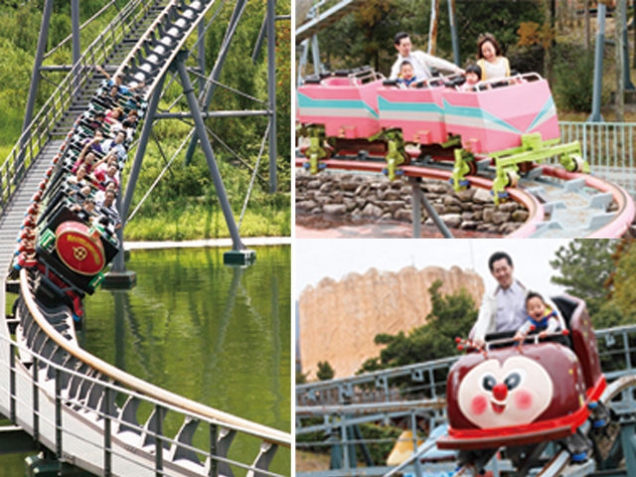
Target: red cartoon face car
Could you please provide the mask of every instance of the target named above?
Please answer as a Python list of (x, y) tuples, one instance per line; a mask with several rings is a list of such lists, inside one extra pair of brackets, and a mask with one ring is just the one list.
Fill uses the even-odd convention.
[(563, 439), (576, 433), (578, 428), (590, 417), (594, 405), (606, 388), (606, 382), (600, 368), (595, 336), (583, 301), (568, 297), (555, 299), (568, 325), (569, 337), (562, 342), (541, 342), (516, 346), (512, 341), (510, 346), (486, 350), (479, 353), (469, 353), (461, 358), (450, 371), (447, 382), (447, 407), (449, 423), (448, 436), (437, 441), (440, 449), (472, 450), (532, 444), (549, 440)]

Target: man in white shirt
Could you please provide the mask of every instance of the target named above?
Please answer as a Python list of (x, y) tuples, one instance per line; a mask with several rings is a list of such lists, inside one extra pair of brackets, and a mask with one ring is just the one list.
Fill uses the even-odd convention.
[(404, 61), (410, 62), (413, 67), (415, 76), (418, 81), (431, 78), (432, 74), (430, 68), (433, 68), (452, 73), (461, 74), (465, 71), (450, 62), (436, 57), (419, 50), (411, 52), (412, 44), (407, 32), (398, 32), (394, 38), (394, 43), (395, 47), (398, 52), (398, 58), (391, 68), (390, 79), (394, 79), (398, 78), (400, 71), (400, 67)]
[[(477, 321), (473, 329), (473, 341), (479, 346), (483, 346), (487, 334), (496, 332), (517, 331), (519, 327), (525, 323), (527, 315), (526, 310), (526, 297), (527, 291), (525, 287), (513, 277), (514, 269), (511, 257), (506, 252), (495, 252), (489, 259), (489, 268), (498, 285), (494, 292), (486, 292), (482, 300)], [(557, 312), (557, 317), (563, 329), (565, 329), (565, 325), (557, 307), (547, 298), (545, 303)]]

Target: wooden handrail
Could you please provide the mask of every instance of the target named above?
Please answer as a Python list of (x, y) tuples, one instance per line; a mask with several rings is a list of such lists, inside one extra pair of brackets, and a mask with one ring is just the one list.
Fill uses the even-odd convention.
[(123, 371), (96, 357), (64, 338), (42, 315), (32, 295), (29, 285), (28, 271), (23, 268), (20, 272), (20, 285), (21, 295), (34, 320), (50, 339), (74, 357), (109, 378), (130, 389), (138, 392), (158, 401), (180, 408), (185, 412), (198, 415), (204, 418), (211, 419), (238, 431), (257, 437), (265, 441), (289, 448), (291, 444), (291, 434), (243, 419), (207, 406), (171, 392), (142, 380)]

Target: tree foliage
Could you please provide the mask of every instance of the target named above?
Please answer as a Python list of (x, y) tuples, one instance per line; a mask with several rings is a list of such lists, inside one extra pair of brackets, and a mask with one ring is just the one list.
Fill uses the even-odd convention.
[(317, 365), (318, 369), (316, 374), (317, 378), (321, 381), (330, 380), (334, 378), (335, 372), (333, 368), (328, 361), (319, 361)]
[[(352, 15), (345, 16), (319, 35), (322, 60), (331, 70), (357, 67), (366, 64), (372, 65), (377, 70), (387, 74), (396, 55), (392, 39), (399, 30), (409, 32), (415, 48), (426, 51), (430, 21), (430, 2), (418, 0), (374, 0), (365, 3)], [(479, 33), (492, 32), (497, 38), (505, 52), (516, 45), (518, 40), (517, 31), (522, 22), (544, 23), (539, 0), (525, 0), (512, 2), (505, 0), (494, 0), (487, 2), (471, 1), (456, 1), (456, 23), (461, 57), (464, 64), (475, 59), (477, 51), (476, 41)], [(439, 11), (437, 55), (450, 59), (453, 55), (448, 12), (443, 1)], [(523, 71), (521, 65), (512, 65)]]
[(636, 247), (633, 241), (629, 240), (618, 243), (613, 256), (615, 263), (615, 271), (608, 282), (611, 284), (611, 293), (608, 300), (601, 308), (596, 325), (606, 327), (628, 324), (632, 324), (636, 322)]
[(556, 258), (550, 262), (551, 267), (559, 271), (560, 275), (551, 277), (552, 282), (566, 287), (566, 292), (585, 300), (589, 312), (592, 317), (596, 314), (607, 299), (611, 291), (609, 281), (615, 268), (614, 261), (612, 257), (615, 250), (616, 242), (604, 239), (595, 240), (575, 239), (566, 246), (559, 248), (556, 253)]
[(396, 335), (380, 334), (375, 337), (375, 343), (386, 345), (378, 357), (368, 359), (363, 365), (359, 372), (366, 372), (428, 361), (458, 354), (455, 342), (455, 336), (467, 336), (477, 317), (477, 310), (472, 298), (465, 289), (451, 295), (442, 295), (439, 290), (443, 284), (441, 280), (436, 280), (431, 286), (428, 291), (431, 297), (432, 310), (426, 318), (426, 324), (411, 331), (407, 334), (400, 332)]

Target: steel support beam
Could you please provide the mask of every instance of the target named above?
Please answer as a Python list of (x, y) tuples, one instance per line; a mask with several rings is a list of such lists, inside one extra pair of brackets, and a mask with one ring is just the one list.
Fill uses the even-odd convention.
[[(244, 8), (245, 0), (238, 0), (234, 9), (220, 50), (217, 59), (207, 80), (206, 81), (209, 85), (206, 91), (203, 103), (202, 111), (206, 111), (211, 103), (217, 85), (216, 84), (219, 78), (233, 37), (235, 33), (237, 24), (241, 17)], [(195, 132), (187, 149), (185, 156), (185, 164), (188, 165), (191, 161), (199, 137), (197, 132)]]
[(622, 4), (621, 11), (621, 16), (620, 21), (622, 26), (623, 38), (623, 47), (622, 56), (624, 77), (623, 78), (625, 92), (626, 91), (635, 89), (634, 85), (631, 80), (630, 70), (629, 51), (629, 45), (627, 25), (627, 3), (625, 0), (625, 4)]
[(276, 0), (268, 0), (267, 5), (267, 30), (268, 52), (268, 92), (270, 116), (269, 137), (269, 169), (270, 193), (274, 193), (277, 188), (277, 172), (276, 168), (277, 150), (276, 104), (276, 69), (275, 46), (275, 8)]
[(432, 206), (424, 194), (419, 186), (419, 178), (409, 178), (410, 182), (417, 181), (417, 187), (413, 187), (414, 202), (419, 201), (423, 206), (428, 215), (433, 221), (436, 226), (441, 233), (444, 238), (453, 238), (452, 234), (437, 212)]
[(72, 61), (74, 66), (79, 60), (81, 55), (80, 38), (80, 21), (79, 0), (71, 0), (71, 12), (72, 34)]
[(605, 25), (606, 5), (599, 1), (597, 13), (597, 21), (598, 25), (597, 30), (595, 51), (594, 70), (594, 79), (592, 105), (592, 111), (590, 117), (588, 118), (588, 122), (602, 122), (603, 120), (600, 112), (601, 102), (602, 77), (603, 69), (603, 52), (605, 40)]
[(42, 20), (32, 74), (29, 92), (23, 125), (22, 132), (26, 130), (32, 120), (36, 102), (40, 71), (48, 39), (48, 35), (53, 4), (53, 0), (46, 0)]
[(306, 39), (301, 42), (300, 49), (301, 52), (299, 61), (298, 66), (297, 74), (297, 78), (296, 82), (297, 86), (301, 86), (303, 83), (303, 74), (306, 74), (306, 70), (308, 54), (309, 46), (309, 41), (310, 40)]
[(409, 181), (412, 187), (412, 238), (421, 238), (421, 210), (420, 203), (421, 205), (420, 194), (416, 191), (419, 190), (421, 194), (420, 181), (416, 180), (416, 178), (410, 178)]
[[(219, 117), (241, 117), (264, 116), (270, 115), (268, 110), (258, 110), (242, 111), (236, 110), (238, 111), (215, 111), (201, 112), (201, 116), (204, 118)], [(155, 115), (155, 119), (188, 119), (192, 118), (192, 114), (187, 112), (169, 112), (165, 113), (158, 113)]]
[(201, 92), (204, 90), (205, 86), (206, 65), (205, 56), (205, 26), (202, 20), (198, 25), (198, 39), (197, 54), (200, 72), (201, 76), (198, 81), (199, 83), (199, 88)]
[(196, 97), (182, 57), (176, 57), (176, 67), (191, 111), (200, 140), (203, 151), (207, 161), (221, 206), (233, 243), (233, 250), (245, 250), (246, 248), (242, 242), (236, 224), (220, 173), (218, 168), (212, 148), (207, 135), (204, 122), (199, 105)]
[(451, 32), (451, 36), (453, 53), (453, 58), (454, 62), (457, 66), (461, 67), (461, 63), (457, 30), (455, 14), (456, 11), (455, 6), (455, 0), (448, 0), (449, 20)]
[(116, 232), (123, 249), (116, 256), (113, 262), (112, 272), (116, 274), (122, 274), (126, 272), (125, 259), (125, 253), (123, 247), (124, 239), (123, 234), (126, 223), (126, 218), (128, 214), (146, 150), (152, 128), (154, 118), (162, 91), (165, 78), (165, 74), (160, 80), (150, 100), (147, 110), (134, 161), (127, 182), (124, 197), (118, 200), (119, 211), (122, 227)]

